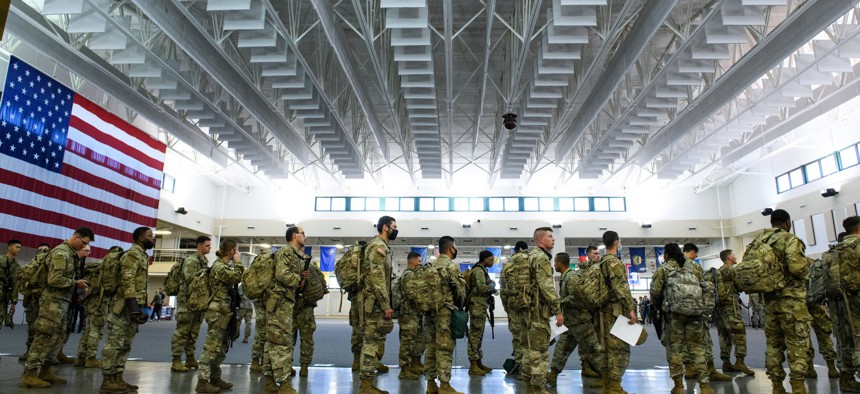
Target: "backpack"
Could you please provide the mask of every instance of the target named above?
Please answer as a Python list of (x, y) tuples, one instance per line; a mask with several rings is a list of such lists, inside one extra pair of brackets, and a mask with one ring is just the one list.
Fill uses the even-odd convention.
[(706, 311), (703, 287), (703, 283), (696, 276), (688, 262), (683, 266), (671, 271), (667, 274), (662, 309), (667, 312), (688, 316), (700, 316)]
[(599, 263), (593, 264), (583, 269), (577, 269), (571, 277), (572, 285), (572, 292), (574, 297), (578, 302), (581, 307), (590, 310), (594, 310), (599, 308), (606, 304), (609, 300), (609, 286), (606, 278), (602, 270), (606, 257), (604, 256)]
[(430, 264), (426, 264), (416, 269), (409, 280), (405, 283), (400, 280), (399, 285), (402, 297), (401, 302), (408, 301), (412, 303), (420, 313), (424, 313), (436, 311), (438, 305), (437, 303), (441, 298), (440, 294), (443, 284), (442, 277), (437, 268)]
[(47, 262), (47, 257), (51, 252), (43, 252), (37, 254), (31, 261), (20, 268), (15, 279), (16, 285), (20, 293), (26, 296), (31, 296), (40, 294), (47, 285), (47, 275), (48, 271)]
[(315, 266), (317, 265), (311, 263), (308, 268), (309, 276), (302, 291), (302, 300), (305, 305), (312, 305), (319, 301), (324, 297), (327, 288), (323, 281), (321, 271)]
[(816, 259), (810, 263), (807, 285), (807, 292), (806, 299), (807, 303), (821, 304), (826, 300), (827, 294), (826, 275), (827, 277), (827, 268), (821, 259)]
[(777, 241), (782, 231), (778, 230), (766, 237), (762, 234), (754, 239), (748, 246), (741, 262), (734, 266), (734, 275), (733, 279), (737, 289), (746, 293), (770, 293), (784, 288), (786, 284), (786, 277), (781, 262), (773, 248), (773, 244)]
[(482, 269), (479, 266), (480, 262), (475, 264), (469, 269), (463, 272), (465, 283), (465, 288), (466, 300), (465, 304), (468, 305), (472, 294), (475, 289), (476, 285), (475, 280), (473, 273), (474, 269)]
[(174, 296), (178, 295), (182, 285), (185, 281), (184, 274), (184, 268), (185, 258), (183, 261), (175, 263), (168, 272), (163, 284), (163, 291), (169, 296)]
[(273, 255), (269, 249), (263, 249), (253, 260), (247, 269), (245, 269), (242, 278), (244, 293), (249, 299), (254, 300), (259, 299), (268, 290), (272, 287), (274, 278), (274, 267), (275, 267)]
[(121, 259), (125, 252), (111, 252), (103, 259), (98, 270), (93, 273), (93, 279), (90, 281), (95, 288), (99, 288), (106, 295), (111, 296), (115, 294), (120, 285), (121, 277)]
[(705, 314), (709, 315), (713, 313), (714, 309), (720, 300), (718, 293), (717, 295), (718, 287), (718, 273), (716, 268), (711, 268), (703, 272), (703, 280), (701, 284), (703, 292), (705, 309)]
[(830, 246), (829, 250), (822, 255), (822, 259), (826, 268), (824, 281), (827, 295), (833, 298), (842, 298), (842, 292), (855, 293), (860, 291), (860, 277), (857, 271), (860, 267), (860, 258), (855, 251), (860, 238), (852, 238), (846, 241)]
[(504, 292), (507, 294), (507, 303), (510, 308), (520, 309), (532, 307), (532, 295), (531, 288), (530, 269), (527, 254), (520, 252), (513, 255), (506, 264), (509, 268), (503, 271)]
[(188, 309), (192, 312), (200, 313), (207, 310), (210, 302), (214, 299), (215, 293), (211, 287), (210, 276), (210, 267), (204, 267), (199, 270), (191, 281), (189, 286)]
[(364, 251), (367, 243), (364, 241), (358, 241), (335, 263), (335, 274), (339, 285), (342, 290), (348, 293), (354, 294), (362, 289), (364, 276), (362, 272), (366, 272), (366, 267), (362, 267), (364, 255)]

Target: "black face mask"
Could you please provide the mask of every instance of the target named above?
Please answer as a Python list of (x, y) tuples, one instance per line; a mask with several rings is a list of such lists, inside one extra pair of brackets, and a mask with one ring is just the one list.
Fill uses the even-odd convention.
[(459, 251), (455, 248), (453, 248), (453, 255), (451, 259), (456, 259), (458, 252)]
[(155, 246), (155, 242), (149, 241), (145, 241), (143, 247), (144, 245), (144, 249), (147, 250), (151, 249)]
[(398, 229), (391, 229), (391, 231), (389, 234), (389, 238), (388, 236), (389, 241), (392, 241), (396, 239), (398, 234)]

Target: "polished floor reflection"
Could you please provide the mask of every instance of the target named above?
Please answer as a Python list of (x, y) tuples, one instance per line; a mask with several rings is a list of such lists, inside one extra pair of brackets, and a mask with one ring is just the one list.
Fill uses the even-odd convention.
[[(17, 386), (24, 366), (12, 357), (2, 357), (0, 364), (0, 393), (97, 393), (102, 380), (100, 372), (95, 369), (85, 369), (62, 366), (56, 369), (57, 374), (69, 380), (68, 384), (44, 389), (18, 389)], [(197, 374), (170, 374), (169, 363), (130, 361), (124, 377), (129, 381), (140, 386), (139, 393), (193, 393)], [(345, 393), (357, 392), (358, 384), (357, 375), (347, 368), (323, 367), (311, 367), (307, 378), (294, 378), (292, 382), (294, 388), (301, 393), (318, 394)], [(484, 377), (470, 377), (465, 369), (454, 369), (452, 383), (453, 388), (470, 393), (525, 393), (525, 383), (506, 377), (503, 371), (497, 370)], [(631, 394), (668, 393), (672, 386), (666, 369), (628, 371), (624, 377), (623, 386)], [(251, 374), (247, 364), (223, 365), (223, 378), (236, 386), (229, 393), (261, 393), (264, 386), (260, 374)], [(755, 378), (736, 375), (732, 382), (719, 382), (712, 384), (718, 393), (771, 393), (771, 388), (763, 370), (757, 369)], [(393, 393), (424, 393), (425, 380), (410, 381), (397, 379), (398, 369), (392, 368), (390, 372), (378, 375), (378, 386)], [(583, 389), (583, 383), (578, 370), (565, 370), (559, 377), (556, 391), (560, 393), (599, 393), (599, 390)], [(810, 393), (839, 393), (836, 379), (819, 378), (805, 381)], [(689, 379), (687, 393), (698, 392), (698, 387)], [(819, 376), (827, 376), (826, 367), (817, 366)], [(786, 380), (786, 389), (790, 389)]]

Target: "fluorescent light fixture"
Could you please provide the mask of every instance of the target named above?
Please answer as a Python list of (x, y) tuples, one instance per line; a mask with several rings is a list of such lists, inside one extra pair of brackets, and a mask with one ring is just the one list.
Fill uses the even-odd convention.
[(337, 244), (335, 245), (336, 249), (341, 250), (345, 247), (344, 246), (343, 244)]
[(428, 250), (432, 250), (436, 247), (434, 245), (430, 244), (428, 244), (427, 247)]
[(257, 245), (262, 248), (270, 248), (271, 246), (271, 245), (267, 243), (264, 243)]
[(513, 247), (510, 245), (505, 245), (504, 244), (503, 249), (508, 250), (509, 250)]
[(168, 235), (172, 234), (172, 232), (168, 230), (156, 230), (152, 233), (155, 235)]

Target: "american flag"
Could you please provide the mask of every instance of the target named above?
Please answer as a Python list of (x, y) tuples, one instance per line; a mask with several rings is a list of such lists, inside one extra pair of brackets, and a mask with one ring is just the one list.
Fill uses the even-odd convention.
[(69, 238), (76, 228), (86, 225), (94, 230), (97, 239), (91, 244), (93, 257), (103, 257), (111, 246), (118, 245), (127, 250), (131, 245), (131, 231), (140, 226), (155, 226), (163, 174), (163, 165), (166, 148), (164, 144), (86, 99), (14, 56), (10, 60), (0, 107), (0, 243), (15, 238), (34, 248), (43, 241), (54, 246)]

